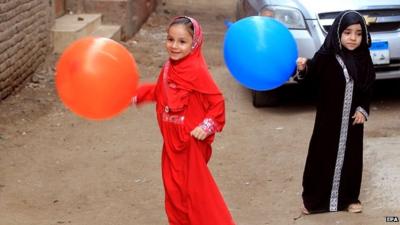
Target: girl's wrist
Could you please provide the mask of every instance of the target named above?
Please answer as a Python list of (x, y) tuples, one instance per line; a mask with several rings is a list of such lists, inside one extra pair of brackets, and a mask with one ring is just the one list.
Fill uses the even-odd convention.
[(359, 105), (356, 109), (356, 112), (360, 112), (364, 117), (367, 122), (369, 115), (367, 111), (363, 108), (360, 106)]
[(137, 96), (133, 96), (131, 100), (131, 104), (134, 105), (138, 104), (137, 103)]
[(199, 125), (201, 129), (209, 135), (215, 133), (215, 122), (210, 118), (205, 118), (200, 125)]

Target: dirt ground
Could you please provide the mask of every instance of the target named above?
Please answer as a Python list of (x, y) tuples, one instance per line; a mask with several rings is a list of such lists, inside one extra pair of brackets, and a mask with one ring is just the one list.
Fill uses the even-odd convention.
[[(92, 121), (81, 118), (67, 110), (59, 100), (54, 87), (54, 70), (58, 55), (51, 55), (46, 63), (20, 91), (0, 102), (0, 225), (54, 225), (63, 224), (86, 225), (152, 225), (167, 224), (163, 203), (163, 193), (160, 166), (161, 137), (155, 120), (154, 105), (148, 105), (138, 108), (131, 107), (112, 119), (104, 121)], [(123, 44), (131, 50), (139, 66), (142, 81), (154, 81), (166, 56), (163, 45), (166, 24), (175, 15), (185, 14), (197, 18), (203, 26), (206, 40), (203, 50), (210, 68), (226, 99), (227, 123), (223, 132), (217, 135), (213, 155), (209, 166), (238, 225), (324, 224), (343, 224), (366, 225), (386, 224), (386, 216), (400, 216), (400, 151), (400, 81), (378, 82), (371, 112), (371, 117), (366, 126), (364, 178), (360, 197), (365, 209), (362, 214), (351, 214), (344, 212), (322, 214), (299, 217), (301, 198), (301, 178), (309, 140), (312, 130), (315, 112), (310, 98), (297, 86), (287, 86), (282, 89), (282, 105), (272, 108), (254, 108), (251, 103), (250, 92), (238, 84), (230, 75), (223, 61), (222, 48), (225, 29), (223, 20), (233, 18), (234, 4), (227, 4), (226, 11), (216, 10), (201, 11), (194, 6), (188, 9), (174, 8), (161, 5), (135, 37)]]

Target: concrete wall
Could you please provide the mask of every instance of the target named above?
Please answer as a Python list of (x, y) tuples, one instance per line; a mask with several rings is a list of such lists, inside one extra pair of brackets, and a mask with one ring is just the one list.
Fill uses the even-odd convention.
[(147, 19), (154, 10), (157, 4), (157, 0), (65, 0), (66, 6), (65, 4), (66, 11), (69, 11), (73, 13), (99, 13), (103, 15), (103, 19), (102, 20), (104, 24), (116, 24), (121, 25), (121, 39), (125, 40), (131, 37), (139, 30), (141, 26)]
[(44, 60), (51, 47), (50, 32), (50, 28), (54, 19), (52, 7), (53, 1), (45, 0), (0, 0), (0, 100), (8, 96), (28, 78), (29, 78)]

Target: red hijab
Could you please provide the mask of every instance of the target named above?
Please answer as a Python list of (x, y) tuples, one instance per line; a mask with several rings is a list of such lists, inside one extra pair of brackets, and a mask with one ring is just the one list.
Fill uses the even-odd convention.
[[(171, 23), (179, 18), (186, 18), (190, 20), (194, 29), (193, 35), (192, 50), (187, 56), (179, 60), (174, 60), (168, 59), (166, 63), (165, 63), (161, 72), (161, 78), (164, 84), (162, 89), (167, 89), (162, 93), (166, 95), (167, 101), (166, 105), (173, 109), (174, 108), (180, 108), (182, 99), (190, 92), (194, 91), (205, 94), (222, 94), (215, 83), (209, 71), (201, 50), (201, 47), (203, 43), (203, 36), (201, 26), (197, 21), (190, 17), (185, 16), (175, 17)], [(177, 87), (187, 91), (179, 91), (171, 90), (170, 83), (176, 84)]]

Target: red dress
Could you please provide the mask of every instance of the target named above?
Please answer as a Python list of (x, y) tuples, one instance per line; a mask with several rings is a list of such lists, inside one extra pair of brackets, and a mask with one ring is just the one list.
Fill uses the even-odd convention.
[[(168, 60), (161, 71), (157, 83), (153, 84), (142, 85), (138, 90), (137, 97), (137, 104), (149, 101), (156, 101), (156, 111), (159, 127), (164, 140), (162, 154), (162, 171), (165, 194), (165, 207), (170, 225), (233, 225), (234, 223), (221, 194), (207, 166), (212, 153), (211, 143), (214, 139), (215, 132), (221, 131), (225, 122), (224, 98), (209, 73), (201, 51), (202, 38), (201, 29), (197, 22), (189, 17), (194, 25), (194, 47), (191, 53), (183, 59), (176, 61)], [(190, 132), (199, 125), (210, 135), (202, 142), (191, 136)]]

